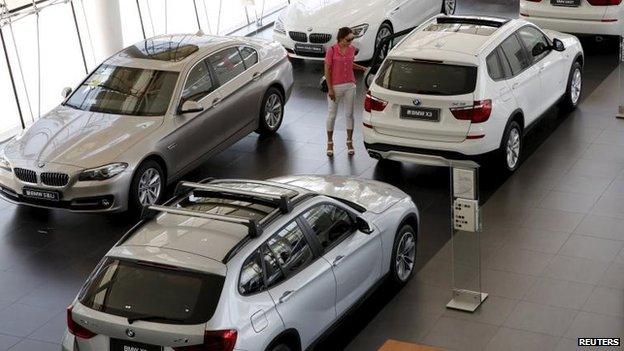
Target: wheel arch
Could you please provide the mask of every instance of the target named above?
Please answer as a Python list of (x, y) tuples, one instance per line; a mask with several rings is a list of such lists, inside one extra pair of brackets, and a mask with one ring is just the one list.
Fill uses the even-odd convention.
[(516, 121), (519, 124), (523, 134), (525, 134), (524, 133), (526, 129), (524, 113), (521, 109), (517, 109), (511, 113), (501, 135), (501, 140), (500, 144), (502, 147), (503, 139), (504, 135), (507, 128), (512, 121)]
[(419, 217), (416, 213), (410, 212), (412, 213), (407, 214), (401, 221), (398, 227), (396, 232), (398, 233), (398, 232), (404, 225), (408, 225), (412, 227), (414, 229), (416, 238), (415, 237), (417, 244), (418, 242), (420, 222)]
[(266, 351), (270, 351), (274, 347), (281, 343), (285, 343), (293, 348), (294, 351), (301, 351), (302, 349), (300, 336), (297, 330), (293, 328), (290, 328), (285, 330), (275, 337), (271, 343), (267, 346)]
[[(152, 153), (143, 158), (137, 165), (136, 169), (134, 171), (135, 173), (137, 168), (142, 164), (147, 161), (153, 161), (159, 164), (159, 165), (162, 169), (164, 173), (164, 179), (167, 180), (167, 184), (168, 182), (169, 170), (166, 162), (162, 156), (158, 154), (154, 153)], [(133, 176), (134, 178), (134, 173)]]

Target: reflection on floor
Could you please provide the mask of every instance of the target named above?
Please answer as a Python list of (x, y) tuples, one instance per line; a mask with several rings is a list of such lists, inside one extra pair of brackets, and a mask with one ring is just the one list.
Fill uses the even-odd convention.
[[(569, 116), (560, 116), (552, 110), (526, 140), (531, 155), (513, 177), (505, 179), (494, 170), (485, 168), (481, 175), (487, 230), (483, 237), (483, 289), (492, 295), (476, 315), (447, 312), (444, 307), (450, 297), (448, 257), (449, 217), (448, 170), (408, 165), (380, 166), (364, 152), (357, 123), (357, 155), (351, 159), (346, 155), (345, 131), (336, 132), (336, 156), (330, 161), (324, 154), (324, 124), (326, 101), (317, 88), (323, 65), (310, 63), (296, 65), (296, 90), (286, 110), (286, 122), (277, 137), (266, 139), (249, 136), (186, 177), (195, 180), (207, 177), (247, 177), (260, 179), (292, 173), (342, 174), (382, 180), (398, 186), (412, 195), (422, 211), (422, 234), (420, 241), (417, 277), (397, 294), (383, 286), (318, 346), (317, 350), (373, 350), (387, 338), (427, 343), (451, 349), (505, 349), (507, 342), (523, 346), (519, 349), (573, 349), (574, 336), (615, 336), (623, 331), (624, 292), (621, 278), (624, 274), (624, 235), (621, 228), (624, 223), (624, 153), (624, 121), (614, 121), (616, 85), (612, 73), (615, 66), (615, 52), (600, 52), (604, 47), (600, 46), (588, 51), (584, 100), (580, 109)], [(65, 308), (77, 292), (86, 276), (102, 256), (134, 221), (122, 216), (88, 216), (16, 207), (0, 201), (0, 350), (58, 350), (58, 343), (65, 327)], [(514, 1), (491, 0), (498, 11)], [(465, 269), (464, 281), (471, 282), (471, 269)], [(338, 128), (344, 129), (344, 121), (338, 120)], [(361, 98), (364, 92), (360, 86), (358, 93)]]

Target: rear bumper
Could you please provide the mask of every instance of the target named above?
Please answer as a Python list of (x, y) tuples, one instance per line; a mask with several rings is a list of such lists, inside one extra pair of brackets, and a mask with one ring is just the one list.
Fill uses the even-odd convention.
[(617, 36), (621, 35), (624, 25), (623, 20), (619, 17), (617, 21), (605, 22), (594, 20), (579, 20), (561, 19), (545, 17), (540, 17), (528, 16), (521, 14), (520, 18), (531, 22), (544, 29), (548, 29), (566, 33), (598, 35), (613, 36)]

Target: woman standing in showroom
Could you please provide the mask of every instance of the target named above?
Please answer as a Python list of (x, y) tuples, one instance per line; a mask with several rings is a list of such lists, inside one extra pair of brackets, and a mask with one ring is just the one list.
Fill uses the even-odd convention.
[(355, 64), (354, 60), (356, 53), (356, 48), (351, 44), (355, 37), (350, 27), (344, 27), (339, 29), (337, 36), (337, 44), (333, 45), (327, 52), (325, 58), (325, 75), (327, 82), (328, 94), (329, 114), (327, 122), (327, 156), (332, 157), (334, 153), (333, 133), (339, 104), (344, 100), (345, 108), (345, 113), (347, 121), (347, 145), (349, 157), (355, 154), (353, 143), (354, 113), (356, 89), (356, 82), (354, 70), (366, 71), (365, 67)]

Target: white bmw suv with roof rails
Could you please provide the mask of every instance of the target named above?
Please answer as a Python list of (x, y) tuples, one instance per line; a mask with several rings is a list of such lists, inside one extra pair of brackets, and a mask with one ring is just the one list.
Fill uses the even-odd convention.
[(154, 351), (222, 351), (243, 350), (294, 351), (307, 349), (371, 292), (387, 276), (396, 288), (406, 283), (414, 274), (419, 222), (419, 213), (412, 199), (399, 189), (381, 182), (333, 176), (289, 176), (268, 181), (224, 180), (178, 184), (176, 197), (162, 206), (150, 206), (144, 213), (144, 220), (126, 234), (106, 255), (87, 280), (80, 293), (67, 310), (67, 330), (62, 343), (63, 351), (124, 351), (131, 350)]
[(568, 33), (598, 35), (619, 36), (624, 34), (624, 2), (621, 0), (520, 0), (520, 18), (534, 23), (542, 28), (555, 30)]
[(516, 170), (521, 159), (523, 147), (523, 135), (549, 109), (559, 102), (564, 108), (573, 109), (579, 103), (582, 86), (583, 51), (578, 39), (570, 35), (541, 29), (531, 23), (521, 20), (467, 16), (436, 16), (412, 32), (391, 51), (374, 78), (366, 97), (363, 119), (364, 142), (370, 156), (378, 159), (409, 160), (432, 165), (443, 165), (440, 159), (468, 159), (494, 151), (498, 152), (502, 164), (510, 171)]

